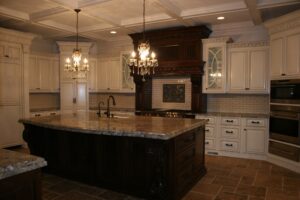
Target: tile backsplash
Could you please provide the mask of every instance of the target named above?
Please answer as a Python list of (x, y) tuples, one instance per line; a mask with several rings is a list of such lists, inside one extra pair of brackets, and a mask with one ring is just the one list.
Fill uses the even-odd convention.
[(221, 112), (242, 113), (249, 113), (268, 114), (269, 112), (269, 95), (264, 95), (232, 94), (208, 94), (207, 97), (207, 111), (210, 112)]
[(30, 109), (31, 111), (40, 110), (45, 110), (50, 109), (48, 110), (59, 109), (60, 107), (60, 94), (58, 93), (32, 93), (29, 95)]
[[(133, 92), (132, 94), (128, 93), (116, 93), (112, 94), (114, 97), (117, 105), (113, 106), (114, 108), (131, 109), (135, 110), (135, 95)], [(98, 106), (98, 102), (103, 101), (106, 107), (108, 96), (109, 98), (110, 93), (90, 93), (89, 98), (89, 105), (90, 109), (96, 109)]]

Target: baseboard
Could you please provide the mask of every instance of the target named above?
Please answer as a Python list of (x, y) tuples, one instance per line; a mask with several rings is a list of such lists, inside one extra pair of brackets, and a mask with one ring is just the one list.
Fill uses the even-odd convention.
[(268, 153), (267, 156), (267, 161), (268, 161), (273, 164), (286, 168), (295, 172), (300, 173), (300, 163), (298, 162), (292, 161), (275, 155)]

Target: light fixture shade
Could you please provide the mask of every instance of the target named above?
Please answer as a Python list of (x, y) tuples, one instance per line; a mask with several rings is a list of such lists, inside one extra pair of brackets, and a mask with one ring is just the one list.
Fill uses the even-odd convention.
[(143, 2), (143, 40), (144, 41), (139, 44), (137, 49), (138, 53), (138, 57), (136, 57), (137, 55), (135, 51), (131, 52), (131, 57), (128, 65), (131, 70), (131, 73), (134, 74), (140, 75), (144, 78), (141, 80), (145, 81), (145, 76), (149, 76), (154, 74), (155, 72), (155, 68), (158, 67), (158, 61), (156, 58), (156, 54), (150, 50), (150, 44), (145, 38), (145, 0)]
[(79, 9), (75, 9), (76, 14), (77, 18), (76, 23), (76, 48), (74, 48), (71, 59), (68, 56), (65, 60), (65, 62), (64, 71), (73, 72), (85, 72), (89, 71), (89, 65), (87, 57), (82, 60), (82, 56), (81, 51), (78, 47), (78, 15), (81, 10)]

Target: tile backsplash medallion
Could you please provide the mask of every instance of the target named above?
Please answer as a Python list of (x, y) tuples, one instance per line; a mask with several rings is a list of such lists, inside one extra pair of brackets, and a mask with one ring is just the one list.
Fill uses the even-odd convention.
[(249, 113), (268, 114), (269, 112), (269, 95), (256, 95), (236, 94), (208, 94), (207, 97), (207, 112), (221, 112), (242, 113)]

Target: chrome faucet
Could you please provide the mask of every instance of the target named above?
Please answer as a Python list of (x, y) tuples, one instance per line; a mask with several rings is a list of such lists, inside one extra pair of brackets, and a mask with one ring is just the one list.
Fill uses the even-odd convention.
[(111, 95), (110, 94), (107, 100), (107, 112), (106, 113), (107, 117), (112, 117), (110, 113), (110, 99), (112, 99), (114, 107), (116, 105), (115, 98)]
[(98, 117), (101, 117), (101, 104), (104, 105), (104, 102), (102, 101), (101, 100), (98, 104), (98, 112), (97, 113)]

